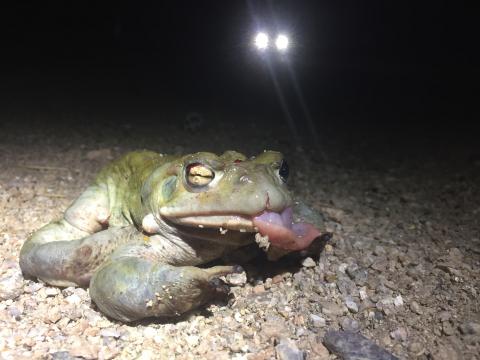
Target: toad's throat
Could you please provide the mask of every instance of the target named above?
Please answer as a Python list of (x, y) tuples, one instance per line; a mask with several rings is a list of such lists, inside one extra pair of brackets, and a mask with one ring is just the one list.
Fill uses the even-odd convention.
[(204, 215), (184, 217), (174, 219), (174, 222), (184, 225), (209, 228), (215, 227), (244, 232), (258, 232), (264, 236), (268, 236), (270, 243), (276, 247), (288, 250), (302, 250), (309, 246), (312, 241), (320, 235), (320, 232), (311, 224), (304, 222), (295, 222), (293, 219), (292, 207), (288, 207), (279, 213), (266, 210), (253, 218), (243, 215)]

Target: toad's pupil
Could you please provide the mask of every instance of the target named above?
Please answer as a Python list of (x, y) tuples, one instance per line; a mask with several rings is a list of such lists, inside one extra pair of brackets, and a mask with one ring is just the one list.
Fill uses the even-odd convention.
[(283, 159), (279, 170), (279, 174), (283, 181), (287, 181), (289, 174), (289, 168), (288, 163), (284, 160)]

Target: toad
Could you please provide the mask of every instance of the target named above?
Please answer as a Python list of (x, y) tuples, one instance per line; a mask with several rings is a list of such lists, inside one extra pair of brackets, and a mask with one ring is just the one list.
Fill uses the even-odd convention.
[(266, 151), (255, 157), (249, 158), (238, 152), (228, 151), (220, 156), (205, 151), (183, 156), (171, 156), (148, 151), (136, 151), (128, 154), (108, 165), (99, 173), (95, 180), (72, 204), (65, 212), (62, 219), (49, 223), (32, 234), (23, 245), (20, 255), (20, 266), (25, 277), (36, 278), (55, 286), (87, 286), (92, 299), (100, 310), (112, 318), (127, 322), (147, 317), (164, 317), (182, 314), (209, 301), (227, 286), (218, 277), (240, 271), (236, 265), (200, 266), (255, 242), (256, 234), (268, 239), (269, 250), (281, 255), (306, 248), (321, 234), (313, 225), (302, 221), (294, 221), (292, 196), (287, 188), (288, 166), (280, 152)]

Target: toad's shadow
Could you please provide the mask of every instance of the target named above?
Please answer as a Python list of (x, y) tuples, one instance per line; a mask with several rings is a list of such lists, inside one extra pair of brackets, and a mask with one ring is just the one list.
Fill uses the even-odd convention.
[(249, 282), (253, 283), (282, 274), (286, 272), (295, 273), (299, 271), (302, 266), (302, 260), (307, 257), (311, 257), (316, 260), (324, 249), (326, 244), (332, 239), (332, 233), (325, 233), (315, 239), (310, 246), (306, 249), (289, 253), (276, 260), (269, 259), (266, 253), (253, 244), (256, 247), (248, 250), (252, 253), (256, 252), (256, 255), (247, 262), (243, 262), (239, 261), (238, 263), (244, 267), (247, 273)]

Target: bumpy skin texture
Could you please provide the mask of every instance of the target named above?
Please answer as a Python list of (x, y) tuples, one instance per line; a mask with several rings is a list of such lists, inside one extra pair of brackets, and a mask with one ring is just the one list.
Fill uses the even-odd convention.
[(217, 277), (238, 271), (236, 266), (196, 267), (253, 242), (256, 229), (252, 221), (253, 217), (265, 211), (280, 212), (293, 203), (282, 176), (282, 157), (280, 153), (267, 151), (254, 158), (248, 159), (242, 154), (230, 151), (220, 156), (210, 153), (197, 153), (184, 156), (168, 156), (148, 151), (131, 152), (104, 168), (94, 181), (66, 211), (62, 219), (50, 223), (38, 230), (25, 242), (20, 254), (20, 265), (24, 276), (39, 279), (56, 286), (89, 286), (91, 297), (101, 311), (114, 318), (124, 321), (132, 321), (147, 317), (157, 317), (178, 315), (207, 302), (219, 292), (225, 292), (225, 288)]

